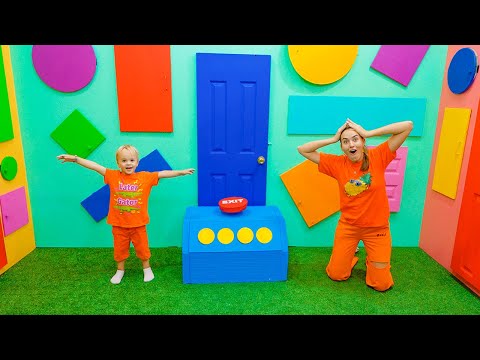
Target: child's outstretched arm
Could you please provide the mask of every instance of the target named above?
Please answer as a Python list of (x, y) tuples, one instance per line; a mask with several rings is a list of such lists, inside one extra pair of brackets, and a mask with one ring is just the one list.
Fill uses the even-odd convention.
[(170, 178), (179, 176), (190, 175), (194, 173), (196, 169), (190, 168), (186, 169), (180, 170), (166, 170), (158, 171), (158, 178)]
[(106, 168), (93, 161), (85, 159), (82, 158), (75, 155), (64, 154), (60, 154), (62, 155), (57, 156), (57, 159), (62, 160), (62, 163), (67, 162), (72, 162), (77, 163), (82, 166), (88, 169), (93, 170), (100, 174), (100, 175), (104, 176), (106, 171)]

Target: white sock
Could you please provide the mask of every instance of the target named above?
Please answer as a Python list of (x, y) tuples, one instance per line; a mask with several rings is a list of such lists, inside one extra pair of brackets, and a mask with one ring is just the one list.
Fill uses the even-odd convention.
[(154, 275), (152, 270), (151, 267), (148, 267), (143, 269), (144, 273), (144, 282), (148, 282), (154, 279)]
[(124, 275), (125, 270), (117, 270), (114, 276), (111, 278), (110, 282), (113, 284), (119, 284), (121, 281)]

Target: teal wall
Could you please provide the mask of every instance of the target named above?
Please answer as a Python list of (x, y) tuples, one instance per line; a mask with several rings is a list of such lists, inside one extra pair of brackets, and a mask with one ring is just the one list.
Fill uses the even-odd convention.
[[(304, 160), (295, 149), (298, 145), (317, 138), (309, 135), (287, 135), (288, 96), (293, 95), (357, 96), (388, 97), (425, 97), (427, 104), (423, 136), (408, 138), (405, 144), (409, 148), (401, 208), (399, 213), (392, 213), (391, 222), (394, 246), (418, 246), (422, 215), (446, 61), (448, 45), (432, 45), (407, 88), (369, 68), (381, 45), (360, 45), (355, 63), (346, 76), (333, 84), (321, 86), (308, 83), (296, 73), (290, 62), (286, 45), (184, 45), (171, 45), (172, 90), (174, 133), (123, 133), (119, 132), (113, 45), (94, 45), (97, 61), (97, 71), (91, 83), (81, 91), (66, 94), (55, 91), (43, 83), (32, 66), (31, 45), (10, 45), (18, 110), (29, 185), (32, 213), (37, 247), (112, 247), (111, 229), (104, 219), (97, 224), (79, 203), (103, 185), (103, 178), (94, 172), (73, 164), (62, 164), (55, 159), (63, 150), (49, 135), (75, 109), (79, 110), (108, 138), (88, 158), (105, 166), (115, 168), (115, 150), (120, 144), (129, 143), (135, 145), (143, 157), (156, 148), (174, 169), (196, 167), (196, 106), (195, 53), (204, 52), (271, 55), (271, 81), (267, 194), (267, 205), (277, 205), (286, 219), (289, 246), (331, 246), (335, 227), (340, 213), (334, 214), (311, 228), (307, 227), (279, 176)], [(151, 247), (181, 246), (183, 217), (186, 206), (197, 206), (197, 180), (195, 176), (165, 179), (152, 192), (149, 205), (151, 220), (148, 228)], [(339, 147), (334, 144), (325, 149), (339, 154)], [(383, 138), (370, 138), (368, 145), (378, 144)]]

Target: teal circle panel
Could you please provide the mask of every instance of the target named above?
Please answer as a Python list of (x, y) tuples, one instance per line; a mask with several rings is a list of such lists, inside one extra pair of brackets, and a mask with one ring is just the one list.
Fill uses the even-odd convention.
[(448, 85), (451, 91), (456, 94), (460, 94), (466, 91), (472, 84), (476, 76), (478, 69), (477, 56), (474, 50), (470, 48), (462, 48), (456, 52), (451, 61), (447, 72)]
[(17, 173), (18, 168), (17, 166), (17, 162), (13, 157), (9, 156), (8, 156), (4, 158), (0, 164), (0, 170), (1, 174), (4, 179), (9, 181), (14, 179)]

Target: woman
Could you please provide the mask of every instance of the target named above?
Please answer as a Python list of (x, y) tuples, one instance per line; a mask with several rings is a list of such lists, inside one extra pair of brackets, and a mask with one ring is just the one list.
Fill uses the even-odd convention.
[[(390, 269), (392, 243), (389, 222), (390, 212), (385, 181), (385, 171), (388, 165), (396, 156), (396, 151), (404, 142), (413, 128), (412, 121), (397, 122), (372, 130), (366, 130), (348, 118), (332, 138), (312, 141), (298, 147), (299, 153), (311, 161), (317, 164), (319, 171), (336, 179), (338, 183), (340, 195), (340, 209), (341, 215), (337, 225), (331, 257), (326, 269), (327, 274), (332, 280), (339, 281), (347, 280), (359, 258), (354, 255), (359, 242), (363, 241), (366, 252), (366, 284), (379, 292), (390, 289), (394, 284)], [(388, 134), (392, 134), (387, 140), (374, 148), (366, 149), (366, 138)], [(316, 151), (321, 148), (339, 141), (344, 155), (335, 155)]]

